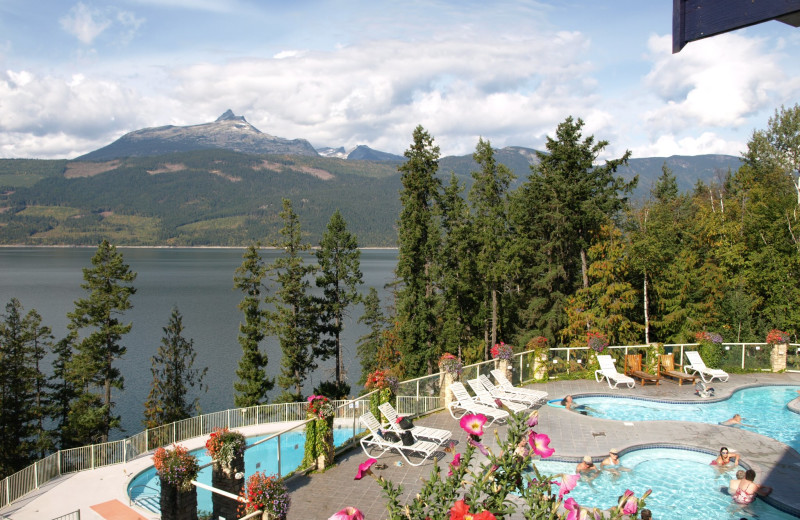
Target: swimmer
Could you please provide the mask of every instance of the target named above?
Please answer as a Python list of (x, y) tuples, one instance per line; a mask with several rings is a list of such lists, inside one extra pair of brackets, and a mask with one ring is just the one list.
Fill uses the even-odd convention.
[(571, 410), (572, 408), (573, 403), (573, 399), (571, 395), (566, 395), (562, 400), (560, 404), (566, 408), (567, 410)]
[(640, 516), (641, 520), (652, 520), (652, 514), (650, 510), (646, 508), (645, 508), (640, 511)]
[(719, 422), (720, 425), (736, 427), (743, 426), (752, 426), (754, 425), (745, 424), (741, 421), (745, 420), (739, 414), (735, 414), (733, 417), (725, 421)]
[(576, 473), (582, 476), (589, 483), (601, 473), (594, 464), (592, 460), (591, 456), (587, 455), (583, 457), (582, 461), (577, 464), (576, 469)]
[(729, 481), (728, 491), (729, 496), (733, 496), (741, 480), (745, 478), (746, 474), (745, 470), (738, 470), (736, 473), (736, 479)]
[(567, 395), (561, 400), (560, 404), (568, 410), (573, 411), (579, 413), (583, 415), (588, 415), (588, 412), (597, 412), (589, 406), (583, 405), (575, 405), (573, 401), (573, 397), (571, 395)]
[(740, 457), (737, 453), (730, 454), (727, 447), (721, 447), (718, 457), (713, 461), (712, 460), (711, 465), (715, 465), (721, 467), (719, 468), (726, 466), (731, 463), (738, 465)]

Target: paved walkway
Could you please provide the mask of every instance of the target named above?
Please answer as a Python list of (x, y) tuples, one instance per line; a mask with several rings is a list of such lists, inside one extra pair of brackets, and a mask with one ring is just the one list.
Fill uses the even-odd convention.
[[(800, 454), (778, 442), (745, 430), (715, 425), (672, 421), (638, 422), (630, 426), (622, 422), (585, 416), (557, 408), (545, 406), (540, 409), (540, 424), (536, 431), (548, 434), (557, 457), (572, 457), (576, 460), (587, 453), (599, 459), (612, 448), (624, 449), (651, 444), (674, 444), (715, 451), (723, 444), (737, 450), (742, 456), (742, 460), (758, 472), (758, 480), (775, 488), (771, 498), (800, 511)], [(129, 504), (126, 489), (131, 477), (151, 464), (151, 457), (145, 456), (125, 464), (65, 476), (49, 483), (38, 491), (0, 511), (0, 517), (18, 520), (49, 520), (80, 508), (82, 519), (100, 519), (91, 506), (114, 500)], [(385, 519), (387, 514), (381, 488), (370, 478), (353, 481), (358, 465), (367, 459), (359, 447), (337, 455), (337, 465), (324, 472), (297, 477), (288, 483), (293, 496), (288, 520), (324, 520), (346, 506), (356, 506), (371, 520)], [(600, 393), (671, 399), (694, 400), (693, 386), (664, 381), (659, 385), (637, 386), (633, 389), (613, 389), (592, 380), (575, 380), (538, 384), (533, 387), (548, 392), (551, 398), (560, 398), (568, 394)], [(415, 496), (422, 485), (420, 479), (429, 477), (434, 462), (427, 461), (418, 468), (405, 464), (399, 455), (388, 453), (378, 460), (388, 466), (381, 474), (404, 487), (404, 497)], [(725, 397), (738, 388), (755, 384), (790, 384), (800, 386), (800, 374), (732, 374), (728, 383), (714, 383), (718, 397)], [(447, 412), (439, 412), (418, 420), (417, 424), (451, 429), (460, 451), (467, 437)], [(182, 443), (191, 449), (203, 445), (204, 437)], [(149, 520), (157, 520), (157, 515), (135, 508), (140, 515)], [(443, 464), (451, 460), (452, 455), (442, 453)], [(500, 425), (497, 432), (504, 438), (505, 428)], [(492, 426), (486, 440), (493, 443)], [(262, 432), (248, 429), (247, 436)]]

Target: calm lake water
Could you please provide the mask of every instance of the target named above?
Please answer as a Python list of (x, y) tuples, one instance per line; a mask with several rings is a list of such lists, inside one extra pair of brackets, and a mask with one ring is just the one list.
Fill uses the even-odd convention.
[[(184, 336), (193, 339), (197, 353), (196, 366), (209, 368), (205, 381), (209, 387), (208, 392), (199, 395), (203, 413), (233, 408), (233, 384), (242, 349), (237, 342), (238, 328), (242, 316), (237, 307), (243, 295), (233, 288), (234, 271), (241, 263), (244, 249), (150, 248), (120, 248), (125, 260), (138, 275), (133, 285), (138, 290), (131, 300), (134, 307), (125, 314), (125, 322), (133, 322), (132, 332), (122, 339), (128, 353), (117, 363), (125, 379), (125, 390), (114, 392), (116, 412), (122, 415), (123, 432), (113, 432), (114, 439), (142, 431), (143, 405), (151, 383), (151, 357), (156, 353), (173, 307), (177, 306), (183, 316)], [(88, 296), (80, 286), (83, 282), (82, 269), (90, 266), (95, 248), (0, 248), (0, 314), (12, 297), (18, 298), (26, 311), (36, 309), (58, 340), (66, 335), (68, 321), (65, 315), (74, 309), (74, 300)], [(397, 250), (362, 249), (361, 266), (364, 277), (363, 293), (371, 286), (376, 288), (385, 308), (389, 295), (384, 286), (392, 281), (397, 259)], [(345, 364), (354, 394), (360, 387), (355, 383), (360, 377), (360, 365), (356, 357), (356, 340), (369, 331), (356, 321), (363, 311), (360, 305), (352, 308), (344, 329)], [(320, 381), (333, 378), (333, 359), (320, 362), (320, 367), (306, 382), (304, 392), (308, 395)], [(269, 356), (268, 374), (279, 374), (281, 355), (277, 340), (269, 338), (263, 347)], [(268, 264), (280, 253), (274, 250), (262, 250), (262, 256)], [(271, 399), (281, 393), (276, 384)]]

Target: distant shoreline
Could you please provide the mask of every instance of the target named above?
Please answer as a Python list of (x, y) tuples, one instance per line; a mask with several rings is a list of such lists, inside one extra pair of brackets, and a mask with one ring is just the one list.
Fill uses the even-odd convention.
[[(244, 250), (249, 246), (153, 246), (123, 245), (115, 245), (115, 247), (122, 249), (216, 249), (223, 249)], [(74, 249), (84, 248), (97, 249), (97, 245), (37, 245), (15, 244), (0, 244), (0, 248), (45, 248)], [(390, 247), (366, 246), (357, 248), (360, 250), (398, 250), (398, 247)], [(282, 248), (270, 246), (261, 246), (260, 249), (269, 250), (277, 250)], [(310, 249), (320, 249), (317, 245)]]

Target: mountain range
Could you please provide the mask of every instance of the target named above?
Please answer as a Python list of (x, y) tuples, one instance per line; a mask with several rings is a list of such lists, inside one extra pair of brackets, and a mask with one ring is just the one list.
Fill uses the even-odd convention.
[[(96, 244), (102, 237), (124, 245), (213, 245), (242, 246), (259, 239), (265, 244), (277, 238), (281, 223), (277, 215), (283, 197), (290, 198), (311, 241), (319, 239), (331, 214), (338, 208), (363, 246), (395, 246), (399, 210), (400, 175), (397, 169), (405, 157), (360, 146), (347, 150), (343, 146), (315, 149), (306, 139), (288, 139), (267, 135), (229, 110), (213, 122), (189, 126), (168, 126), (132, 131), (109, 145), (72, 160), (42, 160), (0, 159), (0, 244)], [(739, 167), (740, 159), (725, 155), (634, 158), (617, 173), (627, 180), (640, 176), (635, 198), (646, 197), (665, 164), (674, 171), (681, 191), (691, 190), (698, 181), (709, 181)], [(518, 146), (496, 149), (495, 157), (518, 177), (511, 188), (523, 182), (538, 159), (537, 150)], [(468, 189), (472, 182), (471, 172), (479, 169), (471, 155), (441, 157), (438, 166), (443, 182), (453, 173)]]

